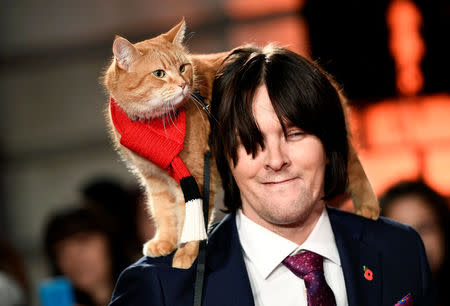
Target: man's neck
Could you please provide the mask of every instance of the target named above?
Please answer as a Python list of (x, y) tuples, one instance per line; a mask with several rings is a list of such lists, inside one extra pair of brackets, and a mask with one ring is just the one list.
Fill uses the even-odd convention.
[[(261, 218), (254, 220), (251, 218), (254, 222), (275, 233), (280, 236), (285, 238), (299, 245), (301, 245), (309, 236), (313, 230), (317, 223), (322, 213), (323, 209), (325, 209), (325, 203), (321, 202), (321, 204), (315, 205), (308, 215), (302, 220), (298, 220), (296, 223), (284, 225), (276, 224), (267, 221)], [(249, 217), (244, 211), (243, 209), (243, 214)]]

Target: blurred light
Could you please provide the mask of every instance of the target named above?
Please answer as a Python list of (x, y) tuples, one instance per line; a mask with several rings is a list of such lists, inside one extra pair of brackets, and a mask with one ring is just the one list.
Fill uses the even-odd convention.
[(449, 195), (450, 193), (450, 142), (445, 143), (447, 144), (443, 144), (432, 146), (427, 147), (424, 160), (425, 168), (424, 166), (423, 176), (425, 180), (428, 184), (439, 192), (443, 194)]
[(310, 57), (310, 48), (308, 30), (307, 25), (305, 20), (299, 16), (289, 16), (266, 20), (244, 24), (233, 24), (228, 31), (228, 39), (233, 47), (248, 43), (252, 43), (260, 46), (264, 46), (270, 42), (275, 42), (282, 46), (300, 54), (306, 57)]
[(367, 138), (366, 143), (371, 147), (383, 146), (399, 144), (403, 143), (404, 134), (402, 121), (399, 117), (398, 105), (392, 101), (386, 101), (367, 107), (364, 113), (364, 124)]
[(409, 179), (418, 179), (420, 172), (419, 159), (413, 148), (400, 146), (395, 148), (387, 147), (378, 148), (368, 151), (362, 150), (358, 152), (362, 164), (376, 194), (380, 194), (393, 184), (400, 180)]
[(441, 94), (441, 95), (426, 96), (419, 100), (418, 105), (418, 110), (415, 115), (414, 121), (410, 121), (411, 130), (410, 130), (416, 142), (424, 147), (438, 143), (450, 143), (450, 95)]
[(386, 19), (387, 25), (390, 32), (389, 43), (389, 48), (395, 62), (397, 88), (400, 93), (406, 95), (414, 95), (420, 92), (424, 86), (424, 78), (421, 69), (421, 63), (425, 53), (425, 45), (421, 33), (421, 29), (423, 22), (422, 14), (413, 1), (407, 0), (393, 0), (390, 4), (387, 10)]
[(361, 110), (351, 112), (350, 122), (354, 131), (356, 147), (362, 163), (377, 194), (381, 193), (390, 185), (404, 179), (415, 179), (421, 177), (434, 188), (444, 194), (450, 194), (450, 135), (450, 95), (441, 94), (432, 96), (416, 97), (384, 101)]
[(445, 141), (450, 142), (450, 95), (439, 95), (392, 100), (376, 104), (367, 108), (364, 113), (366, 135), (367, 135), (366, 143), (370, 146), (401, 145), (408, 144), (423, 147), (441, 141)]
[(230, 17), (234, 19), (241, 19), (264, 16), (276, 13), (293, 12), (302, 8), (305, 4), (305, 0), (225, 0), (224, 5), (225, 13)]

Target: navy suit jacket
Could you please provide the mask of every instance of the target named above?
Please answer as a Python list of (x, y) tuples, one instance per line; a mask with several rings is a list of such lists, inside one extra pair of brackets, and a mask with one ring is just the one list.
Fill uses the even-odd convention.
[[(366, 306), (394, 305), (403, 297), (410, 293), (415, 306), (422, 305), (435, 305), (430, 272), (422, 242), (418, 235), (412, 228), (381, 217), (376, 221), (328, 207), (328, 211), (343, 269), (349, 306)], [(116, 285), (110, 306), (148, 306), (152, 305), (163, 306), (193, 305), (194, 284), (196, 269), (196, 261), (189, 270), (171, 268), (173, 254), (164, 257), (154, 258), (145, 257), (123, 271)], [(203, 305), (226, 306), (249, 306), (254, 305), (253, 297), (239, 239), (234, 214), (225, 217), (210, 235), (208, 243), (203, 296)], [(369, 280), (365, 278), (364, 266), (371, 270), (373, 279)]]

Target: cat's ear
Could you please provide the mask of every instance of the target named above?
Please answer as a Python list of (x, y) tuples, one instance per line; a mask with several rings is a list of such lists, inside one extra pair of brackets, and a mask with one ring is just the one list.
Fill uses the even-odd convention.
[(116, 35), (113, 45), (113, 53), (116, 60), (118, 66), (122, 69), (128, 71), (131, 64), (140, 54), (138, 50), (126, 39), (122, 37)]
[(180, 23), (179, 23), (166, 33), (164, 34), (163, 35), (166, 39), (174, 44), (176, 44), (181, 45), (184, 39), (184, 37), (186, 29), (186, 25), (185, 21), (183, 16), (183, 18)]

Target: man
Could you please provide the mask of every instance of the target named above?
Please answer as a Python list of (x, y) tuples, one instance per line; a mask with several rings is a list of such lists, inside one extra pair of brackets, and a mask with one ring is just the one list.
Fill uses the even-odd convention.
[[(343, 110), (337, 92), (324, 73), (309, 61), (296, 54), (281, 48), (269, 46), (263, 49), (251, 47), (237, 49), (229, 57), (214, 83), (212, 102), (212, 125), (213, 147), (225, 193), (225, 204), (230, 213), (211, 233), (208, 241), (203, 301), (203, 305), (355, 305), (393, 305), (401, 300), (416, 305), (433, 305), (429, 270), (421, 240), (411, 228), (381, 218), (375, 221), (327, 207), (326, 202), (346, 189), (347, 181), (347, 166), (348, 144)], [(111, 305), (191, 305), (193, 300), (196, 264), (189, 270), (171, 269), (171, 256), (159, 258), (144, 258), (123, 273), (116, 287)]]

